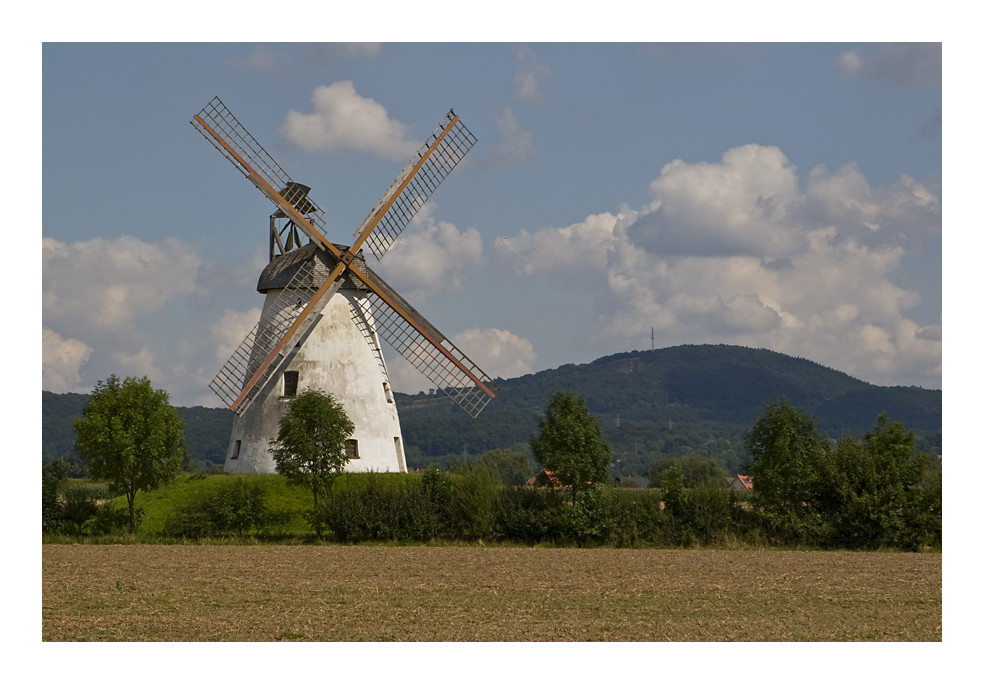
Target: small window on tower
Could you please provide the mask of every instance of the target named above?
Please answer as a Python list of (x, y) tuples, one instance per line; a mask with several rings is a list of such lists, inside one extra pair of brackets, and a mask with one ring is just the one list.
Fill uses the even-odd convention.
[(352, 459), (359, 459), (358, 445), (358, 441), (354, 439), (349, 439), (346, 444), (345, 453), (347, 458)]
[(297, 371), (286, 371), (284, 374), (284, 388), (283, 395), (286, 397), (293, 397), (297, 395), (299, 372)]
[(383, 385), (385, 396), (388, 403), (392, 403), (394, 402), (392, 393), (388, 382), (384, 382)]
[(234, 449), (230, 459), (238, 459), (240, 453), (241, 445), (241, 440), (236, 440), (234, 444)]

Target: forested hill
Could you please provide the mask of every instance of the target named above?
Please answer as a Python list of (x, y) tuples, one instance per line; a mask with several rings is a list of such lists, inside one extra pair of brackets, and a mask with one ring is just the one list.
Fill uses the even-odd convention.
[[(190, 408), (180, 407), (176, 408), (185, 422), (186, 442), (193, 460), (200, 466), (223, 463), (232, 425), (233, 414), (227, 409), (204, 408), (199, 406)], [(42, 460), (73, 454), (76, 435), (73, 428), (73, 419), (80, 415), (90, 395), (72, 393), (60, 394), (42, 391)]]
[[(476, 456), (485, 451), (501, 447), (523, 449), (535, 431), (549, 396), (558, 389), (585, 395), (591, 410), (599, 417), (617, 460), (614, 475), (644, 474), (650, 462), (691, 453), (716, 458), (734, 472), (745, 459), (742, 437), (755, 421), (764, 404), (781, 396), (815, 417), (821, 430), (834, 438), (847, 431), (860, 436), (872, 428), (882, 410), (916, 433), (921, 450), (941, 453), (942, 391), (908, 387), (874, 386), (818, 364), (774, 352), (727, 345), (687, 345), (656, 350), (620, 353), (585, 364), (564, 366), (512, 379), (498, 380), (499, 394), (476, 420), (469, 418), (442, 393), (396, 394), (408, 463), (411, 468)], [(186, 422), (186, 435), (193, 458), (200, 463), (222, 463), (233, 416), (227, 409), (178, 408)], [(88, 399), (87, 395), (43, 393), (43, 458), (51, 458), (71, 451), (74, 441), (72, 421)]]
[(602, 421), (605, 438), (611, 443), (618, 464), (614, 474), (644, 473), (649, 462), (690, 453), (717, 458), (733, 471), (746, 459), (741, 440), (765, 404), (783, 396), (816, 419), (821, 430), (835, 438), (846, 432), (860, 436), (871, 429), (882, 411), (916, 432), (922, 450), (940, 454), (942, 415), (942, 392), (918, 387), (877, 387), (811, 361), (769, 351), (728, 345), (686, 345), (656, 350), (621, 353), (579, 365), (567, 365), (514, 379), (498, 380), (499, 394), (475, 421), (469, 418), (440, 393), (397, 396), (401, 425), (408, 451), (408, 461), (428, 462), (447, 454), (474, 455), (495, 447), (515, 447), (527, 442), (535, 432), (548, 397), (558, 389), (585, 395), (590, 408)]

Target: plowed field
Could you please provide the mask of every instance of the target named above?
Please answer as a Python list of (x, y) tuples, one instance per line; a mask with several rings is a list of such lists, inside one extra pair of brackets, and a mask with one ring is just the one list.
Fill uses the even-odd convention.
[(939, 641), (942, 636), (942, 558), (940, 554), (832, 552), (345, 546), (241, 546), (43, 545), (42, 639), (46, 641), (606, 641)]

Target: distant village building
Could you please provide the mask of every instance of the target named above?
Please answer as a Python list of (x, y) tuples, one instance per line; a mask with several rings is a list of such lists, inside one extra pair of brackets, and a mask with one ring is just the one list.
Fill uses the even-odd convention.
[(564, 487), (553, 472), (544, 470), (527, 480), (527, 485), (541, 487), (546, 486), (559, 487)]
[(738, 474), (734, 477), (727, 477), (726, 480), (729, 486), (738, 490), (753, 490), (753, 484), (752, 477), (740, 474)]

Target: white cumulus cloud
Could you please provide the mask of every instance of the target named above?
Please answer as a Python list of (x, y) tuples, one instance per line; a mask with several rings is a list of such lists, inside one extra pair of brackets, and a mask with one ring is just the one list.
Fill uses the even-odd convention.
[(831, 173), (820, 167), (809, 174), (803, 191), (796, 169), (778, 148), (749, 145), (727, 151), (718, 162), (670, 162), (650, 185), (652, 202), (638, 211), (593, 215), (569, 227), (550, 227), (496, 240), (496, 250), (521, 277), (553, 279), (571, 289), (579, 288), (594, 305), (593, 334), (598, 351), (638, 348), (653, 327), (661, 345), (710, 342), (764, 347), (817, 361), (875, 383), (940, 386), (941, 346), (939, 326), (920, 326), (907, 315), (920, 301), (918, 292), (899, 286), (901, 263), (909, 248), (940, 238), (940, 198), (919, 182), (906, 177), (887, 187), (873, 188), (854, 164)]
[(217, 365), (216, 371), (225, 363), (260, 319), (261, 307), (255, 307), (243, 312), (226, 309), (216, 320), (207, 333), (208, 339), (214, 349), (214, 358)]
[(42, 337), (42, 388), (54, 392), (86, 392), (90, 389), (81, 386), (80, 370), (92, 354), (92, 348), (81, 341), (64, 337), (49, 328), (43, 328)]
[(265, 74), (273, 74), (284, 71), (290, 64), (290, 58), (286, 52), (273, 50), (269, 45), (259, 44), (252, 47), (244, 57), (237, 57), (230, 60), (230, 64), (252, 71)]
[[(531, 342), (506, 330), (491, 328), (471, 328), (452, 336), (452, 341), (460, 349), (487, 374), (493, 378), (511, 378), (532, 373), (537, 355)], [(414, 393), (431, 390), (435, 387), (425, 376), (402, 357), (396, 357), (387, 361), (389, 376), (395, 390), (406, 393)]]
[(475, 228), (460, 230), (450, 222), (435, 220), (434, 215), (438, 205), (431, 201), (421, 209), (408, 227), (391, 247), (380, 266), (379, 271), (401, 294), (413, 303), (421, 303), (443, 291), (460, 291), (464, 286), (468, 274), (482, 263), (482, 238)]
[(524, 230), (514, 236), (496, 238), (495, 247), (501, 257), (516, 270), (528, 276), (549, 273), (564, 283), (572, 285), (586, 285), (605, 280), (605, 270), (609, 260), (609, 253), (615, 249), (618, 239), (617, 226), (635, 213), (626, 212), (617, 214), (605, 213), (588, 216), (583, 222), (560, 228), (550, 227), (531, 232)]
[(493, 118), (499, 138), (490, 143), (488, 155), (476, 164), (486, 168), (497, 169), (517, 166), (532, 157), (534, 153), (533, 134), (517, 117), (510, 106), (505, 106), (494, 112)]
[(340, 81), (327, 86), (318, 86), (311, 95), (314, 112), (304, 113), (293, 110), (289, 111), (280, 133), (289, 141), (310, 152), (347, 150), (370, 153), (386, 159), (405, 160), (416, 151), (420, 144), (409, 137), (407, 126), (391, 118), (384, 107), (374, 100), (359, 95), (351, 81)]
[(57, 324), (59, 330), (79, 330), (109, 332), (116, 334), (132, 332), (135, 321), (156, 311), (169, 299), (192, 292), (195, 287), (195, 279), (201, 259), (193, 247), (176, 239), (168, 239), (158, 243), (148, 243), (130, 235), (111, 240), (96, 238), (85, 242), (65, 243), (46, 237), (42, 238), (42, 290), (44, 319)]
[(70, 244), (43, 236), (42, 250), (43, 389), (53, 390), (69, 387), (83, 391), (91, 390), (96, 382), (114, 373), (122, 377), (148, 375), (155, 386), (174, 392), (175, 388), (207, 385), (201, 378), (202, 372), (193, 362), (205, 344), (189, 314), (189, 303), (196, 294), (196, 281), (202, 261), (195, 247), (176, 239), (148, 243), (130, 235), (112, 239), (97, 238)]
[(481, 368), (492, 378), (512, 378), (532, 373), (537, 357), (533, 344), (528, 340), (514, 334), (509, 331), (495, 328), (470, 328), (454, 336), (453, 342), (461, 349)]
[(802, 240), (791, 224), (797, 208), (798, 184), (796, 169), (777, 147), (750, 144), (728, 150), (717, 163), (700, 162), (691, 164), (678, 159), (664, 166), (659, 177), (652, 181), (649, 189), (653, 202), (649, 211), (644, 211), (629, 231), (630, 239), (652, 252), (664, 254), (741, 255), (783, 256), (802, 247)]
[(809, 225), (828, 225), (837, 226), (840, 238), (852, 237), (868, 245), (914, 244), (928, 237), (941, 234), (941, 199), (924, 185), (905, 175), (892, 185), (881, 188), (872, 188), (856, 164), (850, 163), (831, 173), (822, 164), (809, 172), (804, 199), (804, 222)]

